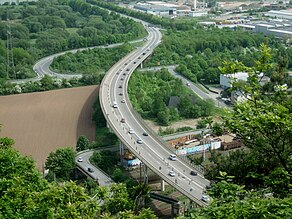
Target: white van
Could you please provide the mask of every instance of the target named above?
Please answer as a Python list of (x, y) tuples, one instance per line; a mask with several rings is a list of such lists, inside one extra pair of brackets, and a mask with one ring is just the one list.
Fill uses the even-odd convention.
[(170, 154), (169, 159), (175, 161), (176, 159), (176, 155), (174, 154)]

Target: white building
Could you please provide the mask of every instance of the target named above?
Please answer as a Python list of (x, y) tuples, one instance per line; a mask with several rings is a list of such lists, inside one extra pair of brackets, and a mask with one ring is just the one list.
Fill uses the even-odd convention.
[(143, 4), (139, 3), (135, 5), (134, 8), (135, 9), (146, 12), (147, 13), (162, 16), (175, 16), (176, 14), (176, 10), (177, 9), (168, 7), (157, 5)]
[(220, 84), (224, 89), (232, 87), (232, 82), (235, 80), (242, 80), (246, 82), (248, 77), (248, 73), (244, 72), (237, 72), (239, 73), (232, 74), (222, 75), (221, 73), (220, 78)]

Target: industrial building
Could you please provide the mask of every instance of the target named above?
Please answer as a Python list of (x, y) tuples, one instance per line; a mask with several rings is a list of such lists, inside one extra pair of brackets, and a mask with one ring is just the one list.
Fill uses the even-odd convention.
[(134, 9), (140, 10), (150, 14), (152, 14), (160, 16), (175, 16), (176, 14), (176, 8), (172, 8), (160, 5), (155, 5), (144, 3), (139, 3), (134, 6)]
[(266, 14), (264, 15), (269, 17), (283, 19), (292, 20), (292, 10), (282, 10), (278, 11), (274, 10), (270, 10), (272, 11), (267, 11), (269, 12), (265, 13)]
[(251, 31), (257, 33), (262, 33), (266, 35), (272, 35), (279, 38), (284, 38), (289, 39), (287, 38), (292, 38), (292, 26), (291, 22), (284, 21), (278, 22), (280, 21), (272, 21), (270, 22), (261, 22), (250, 24), (239, 24), (238, 26), (246, 30)]
[(173, 18), (177, 16), (186, 16), (193, 17), (206, 16), (209, 12), (205, 9), (206, 3), (197, 3), (197, 0), (179, 0), (176, 4), (159, 1), (140, 2), (134, 5), (134, 9), (136, 9), (148, 13), (160, 16), (170, 17)]

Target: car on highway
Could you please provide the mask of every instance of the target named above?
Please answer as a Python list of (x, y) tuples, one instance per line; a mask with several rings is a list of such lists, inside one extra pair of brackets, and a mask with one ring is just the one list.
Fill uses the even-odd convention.
[(118, 105), (116, 101), (114, 101), (112, 106), (114, 107), (112, 108), (118, 108)]
[(174, 154), (170, 154), (169, 157), (170, 160), (175, 161), (176, 159), (176, 155)]
[(119, 88), (122, 88), (122, 85), (119, 85)]
[(172, 171), (169, 171), (168, 175), (172, 177), (176, 176), (175, 175), (175, 172), (171, 170)]
[(79, 157), (77, 161), (79, 162), (83, 162), (83, 158), (81, 157)]
[(124, 79), (125, 78), (121, 78), (122, 82)]
[(148, 133), (147, 132), (143, 132), (143, 136), (148, 136)]
[(185, 84), (188, 86), (190, 86), (190, 83), (188, 82)]
[(209, 196), (205, 195), (202, 195), (201, 200), (207, 203), (211, 201), (210, 200)]
[(123, 118), (119, 121), (121, 121), (121, 123), (125, 123), (125, 118)]
[(134, 130), (131, 128), (130, 127), (128, 133), (130, 134), (134, 134)]
[(197, 172), (196, 172), (192, 170), (190, 173), (190, 175), (195, 176), (197, 176)]
[(124, 77), (126, 74), (127, 73), (123, 73)]
[(120, 96), (124, 95), (122, 94), (124, 93), (119, 93)]
[(144, 142), (140, 139), (139, 138), (136, 142), (139, 144), (142, 144)]
[(123, 99), (122, 98), (121, 103), (125, 103), (125, 99)]
[(88, 172), (93, 173), (95, 171), (93, 169), (89, 167), (88, 170)]

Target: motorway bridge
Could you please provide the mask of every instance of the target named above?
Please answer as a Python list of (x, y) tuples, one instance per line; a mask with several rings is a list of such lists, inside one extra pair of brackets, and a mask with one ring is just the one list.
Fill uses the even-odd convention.
[[(161, 41), (161, 34), (158, 28), (150, 27), (144, 22), (143, 23), (148, 33), (147, 41), (144, 46), (138, 48), (129, 54), (117, 63), (108, 71), (103, 80), (100, 87), (100, 91), (99, 95), (101, 107), (107, 121), (108, 125), (115, 133), (123, 144), (143, 162), (148, 167), (161, 177), (165, 181), (200, 206), (205, 206), (208, 204), (200, 200), (205, 189), (209, 182), (200, 173), (196, 176), (191, 176), (190, 172), (195, 168), (180, 158), (175, 161), (169, 160), (169, 155), (173, 153), (169, 146), (163, 140), (150, 130), (148, 126), (143, 121), (139, 115), (135, 112), (128, 98), (127, 89), (129, 79), (134, 70), (152, 53), (154, 48), (158, 46)], [(149, 134), (145, 137), (145, 132)]]

